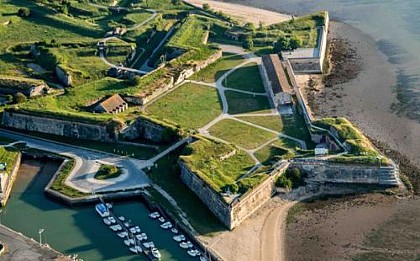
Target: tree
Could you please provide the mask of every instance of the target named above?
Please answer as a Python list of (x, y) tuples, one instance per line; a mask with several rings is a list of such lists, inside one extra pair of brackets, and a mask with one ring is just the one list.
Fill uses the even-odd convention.
[(289, 189), (293, 188), (292, 187), (292, 183), (291, 180), (289, 180), (284, 174), (282, 175), (277, 179), (276, 183), (275, 183), (277, 187), (283, 187)]
[(27, 98), (23, 93), (19, 92), (14, 95), (14, 99), (15, 103), (21, 103), (26, 101), (27, 99)]
[(137, 75), (133, 77), (128, 80), (127, 83), (131, 86), (138, 86), (141, 82), (141, 77)]
[(300, 39), (295, 36), (291, 37), (293, 38), (290, 38), (289, 44), (290, 42), (290, 49), (293, 50), (294, 50), (302, 46), (302, 42), (301, 39)]
[(171, 0), (171, 3), (174, 5), (180, 5), (182, 1), (180, 0)]
[(203, 5), (203, 9), (206, 11), (209, 11), (210, 9), (210, 5), (208, 3), (204, 3)]
[(242, 45), (243, 48), (246, 49), (251, 50), (253, 48), (254, 44), (251, 36), (249, 36), (251, 35), (247, 36)]
[(249, 31), (250, 31), (254, 32), (255, 30), (256, 29), (254, 24), (250, 22), (247, 23), (243, 26)]
[(21, 7), (23, 8), (19, 8), (18, 13), (17, 12), (18, 16), (23, 17), (29, 17), (31, 13), (30, 11), (31, 10), (25, 7)]

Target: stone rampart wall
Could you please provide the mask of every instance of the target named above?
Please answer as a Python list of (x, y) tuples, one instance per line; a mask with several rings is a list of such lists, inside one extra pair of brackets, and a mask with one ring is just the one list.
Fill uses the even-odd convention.
[(19, 152), (17, 159), (15, 162), (11, 172), (6, 176), (7, 180), (5, 186), (5, 192), (4, 190), (1, 194), (0, 204), (3, 208), (5, 206), (9, 198), (11, 191), (19, 170), (20, 169), (21, 161), (22, 154)]
[(210, 186), (191, 170), (181, 161), (179, 163), (181, 170), (181, 179), (200, 199), (221, 222), (230, 229), (232, 229), (236, 227), (256, 211), (271, 198), (275, 191), (275, 182), (278, 176), (285, 170), (287, 166), (278, 169), (259, 185), (251, 191), (248, 192), (240, 197), (235, 199), (229, 204), (223, 199), (221, 195), (213, 190)]
[(171, 137), (166, 136), (167, 132), (167, 127), (161, 125), (145, 118), (138, 118), (135, 122), (126, 128), (121, 132), (122, 137), (126, 140), (144, 139), (159, 143), (173, 141), (167, 139)]
[(60, 81), (67, 87), (72, 85), (72, 79), (71, 75), (70, 75), (63, 69), (58, 65), (57, 65), (55, 69), (55, 73)]
[(2, 125), (8, 127), (20, 130), (31, 131), (37, 132), (57, 135), (66, 137), (100, 141), (115, 141), (114, 135), (111, 136), (108, 132), (106, 126), (89, 124), (77, 122), (30, 115), (14, 112), (4, 111), (2, 117)]

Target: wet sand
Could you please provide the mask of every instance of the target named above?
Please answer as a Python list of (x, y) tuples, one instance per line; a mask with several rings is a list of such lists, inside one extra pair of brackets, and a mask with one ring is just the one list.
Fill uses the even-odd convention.
[(413, 260), (420, 252), (416, 246), (420, 241), (420, 223), (415, 221), (420, 214), (420, 200), (405, 199), (401, 200), (379, 194), (372, 194), (343, 199), (332, 199), (324, 201), (316, 201), (305, 206), (305, 210), (296, 216), (288, 226), (287, 235), (287, 260), (320, 260), (328, 256), (327, 260)]

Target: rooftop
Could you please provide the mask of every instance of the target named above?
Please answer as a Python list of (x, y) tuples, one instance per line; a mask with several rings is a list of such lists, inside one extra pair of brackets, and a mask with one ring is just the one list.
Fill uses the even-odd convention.
[(285, 92), (292, 93), (292, 89), (287, 79), (286, 74), (283, 67), (279, 57), (277, 54), (271, 54), (269, 55), (264, 55), (262, 58), (263, 63), (265, 68), (266, 68), (269, 80), (270, 80), (272, 89), (273, 89), (273, 93), (276, 94), (280, 92)]
[(111, 113), (117, 110), (121, 107), (126, 105), (127, 103), (123, 100), (119, 94), (115, 94), (110, 97), (99, 103), (99, 107), (100, 105), (106, 112)]

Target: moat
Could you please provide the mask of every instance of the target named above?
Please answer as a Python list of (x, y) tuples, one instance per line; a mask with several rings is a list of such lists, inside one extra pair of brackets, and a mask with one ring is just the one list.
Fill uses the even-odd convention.
[[(9, 201), (2, 213), (1, 220), (3, 224), (25, 235), (38, 241), (39, 237), (38, 230), (43, 228), (42, 239), (43, 243), (47, 243), (53, 248), (67, 255), (76, 254), (84, 260), (148, 260), (142, 255), (133, 256), (118, 236), (104, 225), (92, 206), (70, 208), (54, 201), (45, 196), (43, 190), (58, 167), (60, 163), (55, 161), (43, 162), (27, 159), (23, 159), (21, 167)], [(147, 217), (149, 212), (140, 201), (129, 201), (127, 202), (119, 202), (114, 205), (114, 211), (130, 220), (148, 234), (149, 238), (153, 240), (162, 253), (162, 260), (185, 260), (190, 257), (172, 239), (172, 234), (161, 229), (158, 222)]]

